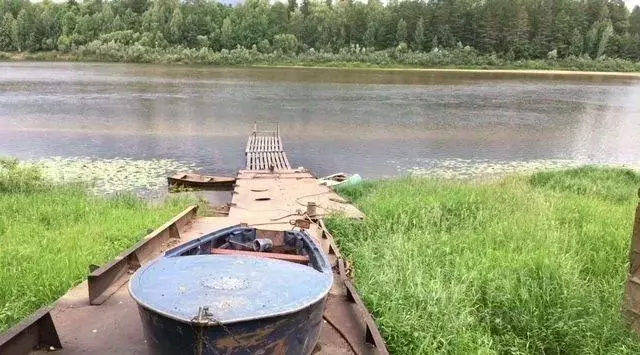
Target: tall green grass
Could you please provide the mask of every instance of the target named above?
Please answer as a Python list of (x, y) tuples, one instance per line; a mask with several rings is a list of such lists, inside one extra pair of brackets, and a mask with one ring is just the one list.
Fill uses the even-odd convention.
[(68, 185), (64, 186), (52, 186), (42, 179), (37, 169), (23, 167), (11, 160), (1, 159), (0, 164), (0, 332), (11, 326), (38, 308), (55, 300), (72, 287), (86, 278), (89, 264), (102, 264), (133, 244), (142, 237), (193, 202), (190, 198), (170, 199), (162, 204), (153, 206), (129, 194), (107, 199), (88, 194), (83, 186)]
[(343, 191), (369, 216), (363, 223), (336, 218), (328, 222), (343, 252), (353, 263), (356, 285), (374, 314), (393, 354), (640, 354), (640, 340), (625, 329), (620, 313), (637, 189), (640, 185), (640, 176), (632, 171), (594, 168), (582, 168), (565, 171), (537, 173), (529, 177), (517, 177), (484, 184), (418, 179), (407, 179), (363, 184)]

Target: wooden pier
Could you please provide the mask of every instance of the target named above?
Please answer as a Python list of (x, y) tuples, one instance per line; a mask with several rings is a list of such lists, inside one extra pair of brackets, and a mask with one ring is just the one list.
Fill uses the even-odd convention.
[[(53, 346), (59, 354), (148, 354), (136, 305), (128, 293), (127, 282), (134, 270), (158, 257), (167, 249), (189, 241), (216, 230), (239, 224), (274, 231), (304, 229), (328, 255), (334, 271), (334, 284), (330, 290), (319, 340), (313, 354), (339, 355), (343, 354), (366, 355), (387, 355), (388, 351), (374, 321), (356, 291), (348, 276), (348, 267), (330, 233), (324, 225), (323, 217), (332, 213), (341, 213), (351, 218), (364, 218), (363, 213), (328, 187), (319, 184), (317, 179), (306, 169), (292, 169), (282, 148), (279, 132), (258, 132), (254, 129), (247, 142), (247, 169), (238, 172), (228, 215), (223, 217), (198, 217), (196, 206), (191, 207), (146, 237), (112, 261), (100, 267), (92, 267), (88, 280), (75, 287), (52, 305), (37, 312), (30, 318), (0, 336), (0, 352), (15, 355), (46, 352)], [(256, 153), (274, 153), (275, 160), (263, 162)]]
[(258, 131), (255, 125), (254, 130), (249, 137), (246, 148), (246, 169), (259, 171), (262, 170), (290, 170), (291, 166), (284, 151), (282, 142), (279, 133), (279, 127), (274, 131)]

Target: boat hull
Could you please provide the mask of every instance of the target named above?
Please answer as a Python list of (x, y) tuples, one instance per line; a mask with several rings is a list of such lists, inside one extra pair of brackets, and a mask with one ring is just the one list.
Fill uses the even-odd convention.
[(233, 190), (235, 180), (227, 179), (223, 179), (211, 181), (206, 181), (191, 179), (185, 179), (170, 177), (168, 177), (167, 180), (169, 187), (185, 187), (202, 189), (221, 190)]
[(321, 300), (293, 313), (231, 324), (223, 325), (205, 326), (190, 324), (170, 318), (141, 306), (138, 307), (142, 322), (148, 347), (152, 354), (167, 355), (191, 355), (238, 354), (243, 355), (260, 354), (307, 355), (312, 352), (318, 340), (322, 323), (322, 316), (325, 308), (327, 296), (325, 295)]

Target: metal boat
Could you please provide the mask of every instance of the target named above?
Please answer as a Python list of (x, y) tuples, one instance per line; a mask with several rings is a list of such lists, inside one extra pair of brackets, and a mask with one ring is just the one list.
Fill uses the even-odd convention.
[(167, 251), (164, 256), (139, 269), (130, 280), (129, 291), (133, 299), (137, 302), (149, 350), (154, 354), (279, 354), (303, 355), (310, 354), (318, 340), (328, 293), (333, 281), (333, 274), (327, 257), (313, 239), (305, 231), (265, 231), (239, 225), (214, 232)]

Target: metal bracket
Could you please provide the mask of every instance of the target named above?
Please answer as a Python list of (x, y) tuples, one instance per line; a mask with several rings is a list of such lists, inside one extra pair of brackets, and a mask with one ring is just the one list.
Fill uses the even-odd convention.
[(94, 265), (90, 266), (90, 272), (88, 279), (89, 303), (92, 305), (99, 305), (103, 303), (123, 285), (127, 282), (131, 274), (141, 266), (142, 262), (152, 255), (161, 245), (171, 239), (180, 239), (180, 229), (194, 218), (198, 210), (198, 206), (191, 206), (182, 212), (159, 228), (149, 234), (132, 247), (125, 251), (118, 257), (101, 267), (93, 268)]
[(38, 310), (29, 317), (7, 331), (3, 334), (0, 334), (0, 354), (17, 355), (28, 354), (37, 349), (60, 349), (62, 346), (52, 318), (50, 312), (55, 306), (49, 305)]

